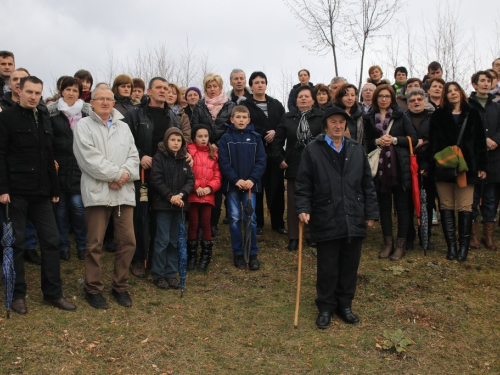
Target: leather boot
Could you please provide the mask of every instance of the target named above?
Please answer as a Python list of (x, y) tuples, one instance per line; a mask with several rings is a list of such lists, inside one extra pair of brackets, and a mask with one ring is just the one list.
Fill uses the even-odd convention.
[(211, 260), (213, 243), (212, 241), (201, 241), (201, 253), (200, 260), (198, 266), (198, 270), (204, 272), (206, 271), (209, 264)]
[(441, 210), (441, 221), (443, 232), (447, 245), (447, 254), (446, 259), (451, 260), (457, 260), (457, 241), (456, 237), (455, 216), (453, 210)]
[(495, 244), (493, 240), (493, 236), (494, 232), (495, 224), (494, 222), (487, 222), (483, 223), (483, 235), (481, 239), (481, 242), (485, 245), (487, 249), (491, 250), (495, 250), (497, 249)]
[(41, 265), (41, 258), (39, 257), (37, 252), (36, 249), (26, 249), (24, 252), (24, 259), (27, 261), (36, 265)]
[(475, 249), (480, 249), (481, 247), (481, 245), (478, 238), (478, 225), (480, 225), (476, 222), (473, 222), (472, 224), (472, 228), (470, 240), (470, 248)]
[(390, 258), (391, 261), (396, 261), (401, 259), (405, 254), (405, 250), (406, 238), (398, 238), (396, 242), (396, 245), (395, 250), (393, 254)]
[(379, 254), (379, 259), (387, 259), (392, 253), (394, 249), (394, 244), (393, 237), (385, 237), (384, 239), (384, 243), (385, 247), (384, 248)]
[(460, 261), (465, 261), (467, 258), (470, 243), (470, 239), (472, 223), (472, 212), (459, 212), (458, 214), (459, 244), (459, 249), (457, 259)]
[(189, 240), (187, 243), (187, 257), (188, 255), (187, 262), (187, 271), (191, 271), (195, 270), (196, 266), (197, 259), (197, 255), (198, 241), (196, 240)]

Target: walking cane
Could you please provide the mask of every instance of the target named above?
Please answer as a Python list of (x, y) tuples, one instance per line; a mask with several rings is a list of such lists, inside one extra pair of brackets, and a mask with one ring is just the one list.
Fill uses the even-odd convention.
[(302, 259), (302, 250), (303, 246), (302, 245), (303, 231), (304, 223), (301, 221), (299, 221), (299, 235), (298, 258), (298, 269), (297, 282), (296, 303), (294, 321), (294, 328), (297, 329), (298, 327), (298, 319), (300, 300), (301, 277)]

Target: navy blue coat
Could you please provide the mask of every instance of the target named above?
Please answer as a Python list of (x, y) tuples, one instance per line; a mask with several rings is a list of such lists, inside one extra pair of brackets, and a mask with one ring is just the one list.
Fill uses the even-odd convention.
[(260, 134), (254, 131), (254, 127), (251, 123), (244, 130), (237, 130), (232, 123), (218, 142), (219, 166), (223, 178), (221, 188), (223, 192), (236, 191), (240, 189), (234, 185), (241, 179), (246, 180), (251, 180), (254, 184), (251, 192), (262, 192), (261, 179), (265, 171), (266, 165), (266, 154)]

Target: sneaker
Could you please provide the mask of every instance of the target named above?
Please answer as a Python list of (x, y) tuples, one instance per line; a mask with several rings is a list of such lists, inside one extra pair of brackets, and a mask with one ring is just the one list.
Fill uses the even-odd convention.
[(260, 268), (260, 264), (257, 258), (257, 255), (250, 255), (249, 265), (249, 269), (252, 270), (257, 270)]
[(243, 255), (234, 255), (234, 266), (239, 269), (245, 269), (246, 267), (245, 261)]
[(131, 271), (132, 275), (138, 278), (144, 278), (146, 277), (146, 273), (143, 262), (136, 262), (131, 264)]
[(153, 281), (153, 282), (155, 286), (161, 289), (167, 290), (169, 289), (169, 285), (165, 279), (166, 278), (160, 278)]
[(437, 217), (437, 215), (436, 210), (433, 210), (432, 219), (432, 225), (438, 225), (439, 223)]
[(174, 277), (166, 279), (166, 283), (167, 282), (169, 287), (173, 289), (180, 289), (180, 285), (178, 280)]
[(116, 300), (118, 304), (124, 307), (131, 307), (132, 305), (132, 301), (128, 291), (120, 292), (118, 292), (114, 289), (112, 289), (112, 294), (113, 296)]
[(93, 294), (87, 293), (86, 291), (85, 296), (85, 297), (89, 304), (93, 307), (97, 309), (108, 309), (109, 307), (108, 303), (102, 295), (101, 293)]

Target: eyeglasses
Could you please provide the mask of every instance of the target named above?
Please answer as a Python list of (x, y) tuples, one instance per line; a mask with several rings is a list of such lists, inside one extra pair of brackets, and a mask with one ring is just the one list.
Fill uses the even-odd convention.
[(389, 95), (379, 95), (378, 98), (380, 99), (387, 100), (391, 99), (391, 96)]
[(412, 103), (417, 102), (421, 102), (424, 100), (421, 98), (413, 98), (415, 99), (410, 99), (409, 102)]
[(115, 100), (111, 98), (105, 98), (102, 97), (98, 98), (92, 99), (93, 101), (106, 102), (115, 102)]

